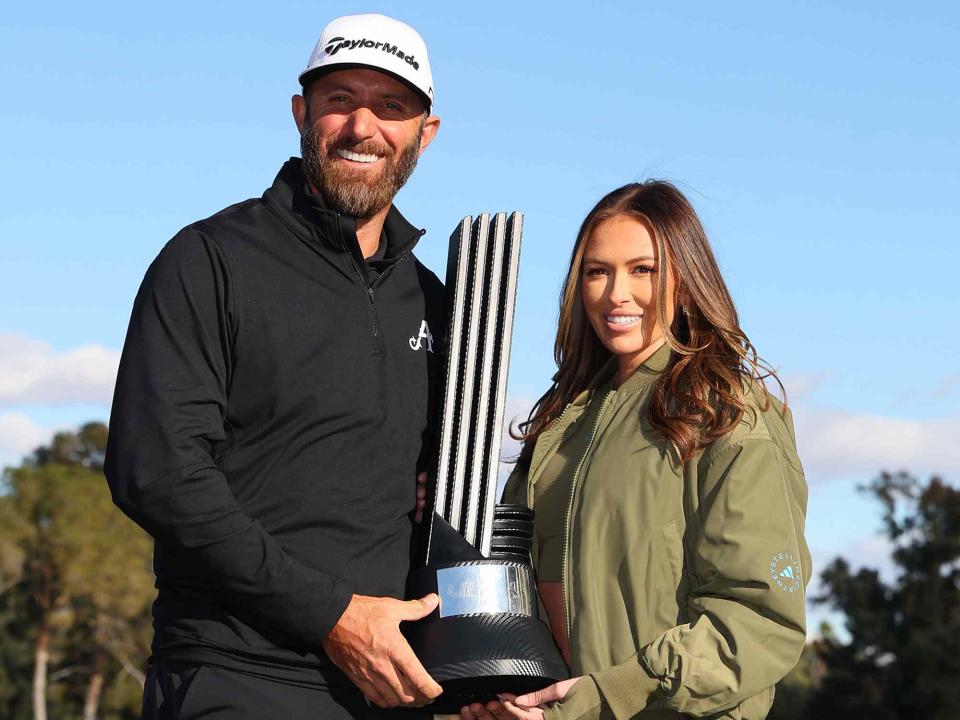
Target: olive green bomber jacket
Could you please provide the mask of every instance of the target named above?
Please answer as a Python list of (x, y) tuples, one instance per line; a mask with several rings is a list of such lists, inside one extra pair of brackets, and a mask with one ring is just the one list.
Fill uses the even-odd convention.
[(528, 474), (515, 472), (508, 481), (503, 498), (533, 506), (534, 486), (570, 427), (581, 417), (590, 402), (602, 402), (589, 445), (574, 478), (565, 530), (563, 585), (574, 676), (589, 676), (575, 685), (562, 702), (548, 709), (546, 715), (561, 720), (576, 718), (676, 718), (682, 714), (752, 720), (765, 717), (773, 701), (773, 686), (795, 665), (805, 641), (804, 589), (811, 576), (810, 556), (803, 535), (807, 490), (796, 449), (790, 413), (774, 402), (764, 411), (751, 393), (743, 422), (682, 466), (663, 438), (648, 425), (644, 412), (655, 381), (670, 359), (670, 349), (664, 346), (621, 386), (601, 399), (593, 389), (581, 394), (537, 441)]

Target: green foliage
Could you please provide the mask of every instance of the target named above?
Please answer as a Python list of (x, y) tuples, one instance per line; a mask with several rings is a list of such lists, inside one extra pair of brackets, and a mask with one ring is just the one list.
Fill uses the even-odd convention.
[(31, 463), (37, 465), (61, 464), (66, 465), (78, 465), (96, 470), (102, 470), (108, 431), (106, 424), (98, 422), (89, 422), (80, 427), (77, 432), (60, 432), (55, 434), (50, 445), (37, 448), (32, 455)]
[(152, 541), (113, 506), (101, 467), (107, 427), (100, 423), (87, 423), (76, 433), (60, 433), (19, 467), (5, 470), (0, 505), (0, 718), (31, 717), (31, 688), (36, 646), (43, 635), (49, 640), (50, 654), (47, 697), (50, 718), (79, 717), (92, 673), (97, 665), (103, 669), (106, 688), (100, 718), (135, 716), (140, 688), (136, 678), (145, 661), (149, 638), (149, 606), (153, 596)]
[(12, 718), (30, 717), (30, 693), (33, 651), (28, 632), (30, 626), (26, 606), (27, 597), (22, 593), (13, 591), (12, 585), (7, 591), (0, 594), (0, 718)]

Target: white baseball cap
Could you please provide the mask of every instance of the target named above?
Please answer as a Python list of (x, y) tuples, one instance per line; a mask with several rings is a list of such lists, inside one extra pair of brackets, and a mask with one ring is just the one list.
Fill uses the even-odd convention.
[(412, 88), (425, 102), (428, 109), (432, 106), (435, 94), (425, 41), (411, 26), (381, 14), (361, 14), (341, 17), (334, 20), (325, 27), (312, 53), (307, 68), (298, 76), (302, 87), (306, 87), (317, 75), (333, 70), (363, 67), (379, 70), (400, 80)]

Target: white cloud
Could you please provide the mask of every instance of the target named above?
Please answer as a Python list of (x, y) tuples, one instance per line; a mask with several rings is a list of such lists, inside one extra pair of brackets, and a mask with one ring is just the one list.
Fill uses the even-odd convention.
[[(793, 373), (782, 376), (781, 378), (787, 393), (788, 402), (792, 404), (806, 398), (819, 389), (831, 379), (831, 374), (827, 372), (817, 373)], [(776, 382), (767, 383), (771, 390), (776, 390)]]
[(920, 420), (911, 420), (848, 412), (832, 409), (799, 407), (794, 409), (800, 456), (811, 480), (865, 474), (872, 476), (882, 470), (895, 471), (906, 470), (916, 474), (935, 473), (945, 475), (960, 475), (960, 418), (954, 417)]
[(39, 403), (46, 404), (91, 403), (106, 405), (110, 403), (121, 353), (98, 345), (85, 345), (58, 353), (47, 343), (19, 334), (0, 334), (0, 403), (13, 404)]
[(19, 464), (23, 457), (48, 441), (53, 434), (51, 430), (42, 427), (23, 415), (10, 413), (0, 415), (0, 467)]

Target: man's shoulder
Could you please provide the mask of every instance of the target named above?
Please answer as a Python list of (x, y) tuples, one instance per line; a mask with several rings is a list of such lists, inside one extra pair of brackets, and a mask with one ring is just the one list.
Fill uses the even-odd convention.
[(183, 227), (166, 245), (160, 254), (175, 257), (189, 256), (201, 251), (200, 247), (219, 254), (232, 255), (243, 246), (259, 246), (263, 241), (264, 236), (276, 232), (275, 219), (261, 198), (251, 198), (231, 205), (205, 218), (197, 220)]
[(203, 272), (202, 268), (212, 265), (221, 266), (228, 264), (227, 257), (230, 253), (230, 249), (245, 238), (257, 237), (254, 229), (263, 225), (262, 214), (266, 212), (261, 199), (249, 199), (237, 203), (221, 210), (210, 216), (193, 222), (183, 227), (164, 245), (151, 265), (154, 274), (170, 271), (179, 272), (189, 269), (192, 273)]
[(262, 226), (264, 219), (269, 213), (266, 205), (261, 198), (250, 198), (229, 206), (205, 218), (196, 221), (185, 227), (182, 232), (192, 232), (199, 233), (219, 239), (226, 239), (246, 229)]

